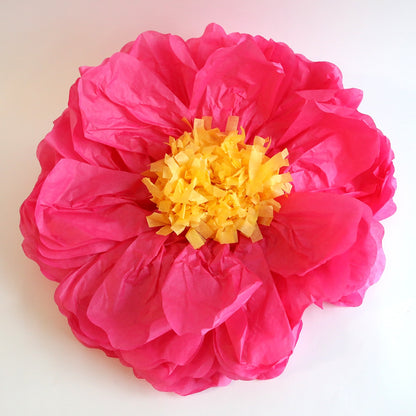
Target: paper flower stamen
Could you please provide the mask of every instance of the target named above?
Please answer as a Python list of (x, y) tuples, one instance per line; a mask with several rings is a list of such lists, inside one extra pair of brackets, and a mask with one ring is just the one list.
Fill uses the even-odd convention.
[(255, 242), (263, 238), (258, 224), (269, 226), (275, 213), (279, 211), (281, 205), (274, 199), (290, 192), (292, 187), (290, 183), (292, 179), (290, 173), (280, 173), (281, 169), (289, 165), (287, 158), (289, 152), (285, 149), (270, 158), (266, 155), (268, 140), (257, 136), (253, 139), (253, 145), (245, 144), (245, 131), (237, 132), (238, 117), (233, 116), (228, 119), (225, 133), (211, 127), (211, 118), (195, 119), (192, 132), (186, 132), (177, 139), (169, 138), (171, 154), (166, 154), (164, 158), (151, 164), (150, 171), (144, 173), (143, 181), (152, 196), (151, 201), (155, 203), (158, 210), (147, 217), (148, 227), (161, 227), (156, 233), (163, 235), (186, 232), (186, 238), (195, 249), (201, 248), (209, 237), (222, 244), (234, 243), (238, 242), (238, 231)]

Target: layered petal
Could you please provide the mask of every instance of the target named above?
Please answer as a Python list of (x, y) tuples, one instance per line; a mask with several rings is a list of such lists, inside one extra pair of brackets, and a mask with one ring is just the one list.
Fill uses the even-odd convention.
[(366, 209), (365, 204), (347, 196), (325, 193), (302, 193), (298, 192), (291, 195), (282, 202), (282, 207), (269, 228), (263, 228), (264, 241), (263, 245), (268, 262), (272, 271), (283, 276), (302, 275), (324, 263), (335, 256), (343, 253), (351, 247), (356, 239), (358, 227)]
[(312, 62), (300, 55), (294, 53), (284, 44), (266, 40), (258, 36), (254, 38), (267, 59), (282, 66), (285, 76), (280, 86), (275, 108), (270, 118), (254, 133), (264, 137), (269, 135), (273, 141), (269, 150), (272, 154), (287, 147), (290, 155), (292, 171), (297, 191), (322, 190), (348, 194), (367, 203), (380, 220), (390, 215), (396, 210), (391, 200), (396, 186), (393, 176), (394, 169), (392, 163), (393, 156), (388, 139), (378, 131), (370, 117), (355, 111), (362, 100), (362, 91), (355, 89), (343, 89), (341, 71), (334, 65), (327, 62)]
[(89, 69), (83, 73), (78, 83), (79, 109), (81, 114), (83, 131), (86, 138), (90, 140), (108, 145), (115, 148), (142, 154), (153, 154), (158, 149), (157, 159), (163, 155), (165, 149), (164, 144), (169, 135), (178, 135), (183, 129), (182, 117), (189, 117), (189, 112), (182, 102), (170, 89), (159, 75), (142, 62), (127, 53), (116, 53), (100, 66)]
[[(345, 306), (359, 306), (362, 302), (367, 289), (372, 285), (378, 281), (385, 267), (385, 256), (382, 247), (382, 240), (384, 233), (384, 229), (381, 224), (375, 221), (370, 221), (369, 234), (361, 239), (357, 238), (356, 249), (360, 250), (360, 247), (364, 247), (368, 254), (365, 259), (367, 262), (364, 261), (362, 267), (355, 276), (356, 269), (352, 267), (348, 277), (352, 280), (352, 284), (346, 285), (347, 290), (344, 290), (341, 297), (337, 300), (337, 296), (333, 296), (329, 301), (335, 304)], [(376, 250), (376, 255), (374, 260), (374, 250)], [(359, 279), (355, 278), (359, 275)]]
[(133, 172), (137, 172), (137, 167), (149, 165), (149, 156), (132, 152), (111, 146), (111, 145), (89, 139), (85, 137), (81, 110), (80, 109), (79, 89), (80, 79), (78, 79), (70, 90), (68, 108), (70, 120), (70, 131), (74, 149), (81, 159), (87, 163), (92, 165), (110, 169)]
[(26, 238), (24, 244), (25, 251), (38, 262), (44, 273), (54, 280), (60, 280), (89, 261), (92, 255), (109, 250), (119, 242), (127, 240), (148, 229), (145, 218), (146, 212), (136, 204), (136, 199), (141, 200), (147, 192), (137, 175), (100, 168), (70, 159), (61, 159), (47, 176), (39, 182), (33, 193), (22, 207), (22, 229)]
[(194, 61), (199, 69), (203, 68), (209, 57), (215, 52), (220, 49), (233, 46), (245, 40), (253, 38), (250, 35), (246, 34), (235, 33), (227, 34), (222, 27), (214, 23), (210, 23), (206, 28), (202, 36), (197, 38), (192, 38), (186, 41), (186, 44)]
[(228, 116), (233, 115), (239, 116), (241, 125), (246, 129), (248, 138), (252, 136), (251, 132), (256, 130), (268, 119), (275, 104), (275, 100), (284, 75), (281, 65), (268, 62), (254, 41), (249, 38), (236, 45), (219, 49), (212, 53), (195, 77), (192, 100), (190, 106), (193, 113), (198, 117), (205, 115), (211, 115), (220, 129), (224, 130)]
[(84, 254), (90, 254), (106, 250), (116, 241), (123, 241), (135, 236), (147, 229), (145, 218), (147, 213), (135, 203), (136, 195), (146, 192), (142, 183), (137, 175), (100, 168), (64, 158), (55, 167), (45, 180), (38, 197), (35, 213), (35, 218), (42, 242), (53, 252), (63, 252), (62, 257), (69, 257)]
[(238, 247), (235, 253), (236, 257), (242, 258), (249, 269), (261, 276), (263, 284), (251, 297), (245, 305), (239, 309), (222, 325), (215, 330), (215, 348), (216, 354), (225, 374), (229, 377), (235, 379), (261, 379), (274, 377), (282, 372), (295, 345), (300, 328), (300, 322), (292, 329), (268, 268), (267, 262), (259, 245), (252, 246), (246, 238)]
[(62, 281), (57, 288), (55, 294), (55, 300), (60, 310), (68, 319), (69, 324), (76, 337), (84, 344), (89, 347), (100, 348), (108, 355), (113, 356), (117, 356), (105, 330), (95, 325), (87, 315), (87, 312), (92, 298), (114, 265), (127, 249), (133, 240), (128, 240), (117, 244), (112, 248), (105, 252), (95, 256), (86, 263), (79, 267)]
[(292, 91), (311, 90), (321, 90), (342, 89), (342, 74), (339, 68), (331, 62), (314, 62), (299, 54), (295, 54), (289, 46), (283, 43), (272, 40), (267, 40), (260, 36), (255, 36), (254, 39), (266, 58), (268, 60), (282, 65), (286, 76), (282, 89), (286, 94)]
[[(63, 158), (77, 159), (78, 157), (72, 146), (68, 109), (62, 114), (58, 119), (54, 121), (54, 127), (39, 144), (37, 151), (37, 155), (41, 165), (42, 171), (34, 188), (31, 193), (21, 206), (20, 211), (20, 229), (24, 237), (22, 246), (25, 253), (28, 257), (41, 264), (43, 273), (49, 278), (53, 280), (59, 280), (69, 273), (50, 264), (46, 264), (42, 255), (38, 249), (42, 246), (38, 229), (35, 225), (35, 211), (38, 197), (47, 176), (56, 164)], [(83, 264), (82, 261), (79, 265)]]
[(80, 155), (75, 151), (73, 142), (72, 141), (70, 113), (68, 109), (66, 109), (59, 118), (55, 120), (53, 129), (40, 143), (37, 150), (37, 155), (42, 168), (42, 175), (47, 175), (62, 158), (84, 161)]
[(381, 241), (383, 234), (383, 227), (373, 219), (371, 211), (365, 204), (354, 200), (354, 204), (361, 205), (361, 215), (359, 221), (354, 228), (355, 237), (350, 245), (345, 245), (343, 250), (330, 256), (316, 267), (301, 275), (289, 274), (283, 275), (277, 273), (277, 268), (273, 269), (276, 285), (292, 323), (298, 322), (305, 308), (314, 303), (321, 307), (324, 302), (354, 306), (360, 305), (365, 292), (369, 286), (377, 281), (384, 268), (384, 257), (381, 247)]
[(167, 34), (163, 34), (153, 31), (143, 32), (135, 41), (125, 46), (122, 51), (134, 57), (146, 66), (152, 73), (157, 74), (159, 79), (185, 106), (189, 106), (190, 98), (192, 94), (194, 79), (198, 69), (188, 48), (184, 40), (178, 36)]
[(231, 253), (228, 245), (220, 245), (213, 243), (208, 247), (198, 250), (193, 249), (190, 245), (186, 246), (173, 262), (170, 270), (162, 289), (163, 308), (170, 325), (175, 332), (180, 335), (188, 333), (205, 333), (209, 330), (218, 326), (246, 303), (262, 283), (260, 277), (246, 268), (244, 264)]
[(318, 90), (298, 91), (288, 95), (273, 117), (255, 133), (264, 136), (270, 136), (272, 140), (269, 151), (272, 155), (286, 147), (289, 152), (290, 170), (296, 191), (321, 191), (347, 194), (368, 204), (375, 214), (381, 212), (380, 217), (391, 215), (394, 211), (394, 205), (391, 200), (396, 186), (393, 176), (394, 170), (392, 162), (393, 156), (388, 139), (378, 131), (370, 117), (359, 113), (356, 109), (362, 95), (359, 90)]
[(151, 230), (138, 236), (135, 240), (114, 262), (113, 266), (93, 295), (88, 306), (87, 315), (90, 320), (105, 331), (113, 347), (118, 350), (130, 350), (143, 345), (171, 330), (162, 307), (161, 289), (174, 259), (180, 249), (176, 245), (165, 247), (164, 244), (166, 237), (155, 235)]
[(352, 187), (359, 194), (358, 198), (372, 208), (375, 220), (382, 220), (394, 214), (396, 207), (392, 199), (397, 186), (394, 176), (394, 168), (393, 161), (394, 157), (389, 140), (377, 129), (380, 146), (377, 157), (370, 169), (357, 177), (352, 182)]
[[(144, 353), (143, 349), (127, 352), (121, 352), (121, 359), (128, 365), (132, 365), (136, 376), (147, 380), (157, 389), (163, 391), (172, 391), (182, 395), (186, 395), (198, 392), (214, 386), (225, 386), (231, 381), (223, 372), (215, 357), (213, 346), (213, 337), (211, 332), (200, 338), (194, 334), (189, 334), (181, 336), (167, 334), (157, 346), (155, 343), (150, 344), (150, 348), (147, 348), (148, 354)], [(152, 358), (154, 351), (159, 352), (157, 357), (163, 357), (163, 359), (159, 364), (152, 368), (143, 365), (150, 357), (150, 362), (154, 362)], [(202, 341), (198, 344), (198, 338)], [(196, 344), (199, 347), (195, 350)], [(194, 354), (189, 354), (192, 350)], [(137, 360), (139, 356), (140, 361)]]

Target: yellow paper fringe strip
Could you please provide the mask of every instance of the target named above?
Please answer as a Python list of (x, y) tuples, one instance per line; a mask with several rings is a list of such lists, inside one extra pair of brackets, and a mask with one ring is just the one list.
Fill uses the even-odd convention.
[(167, 235), (173, 232), (179, 235), (186, 230), (186, 237), (195, 249), (200, 248), (209, 237), (223, 244), (238, 242), (238, 231), (255, 242), (263, 238), (258, 224), (269, 226), (275, 213), (279, 211), (280, 205), (275, 198), (291, 191), (292, 185), (288, 182), (292, 181), (290, 173), (279, 174), (280, 169), (289, 165), (287, 148), (270, 158), (265, 155), (269, 141), (258, 136), (254, 138), (253, 145), (245, 144), (245, 132), (237, 133), (238, 117), (232, 116), (228, 120), (225, 134), (218, 129), (211, 129), (211, 118), (195, 119), (192, 133), (186, 131), (179, 139), (169, 138), (171, 155), (166, 154), (164, 158), (151, 164), (150, 171), (145, 172), (143, 181), (152, 196), (151, 200), (156, 204), (159, 211), (147, 216), (148, 227), (161, 227), (156, 234)]

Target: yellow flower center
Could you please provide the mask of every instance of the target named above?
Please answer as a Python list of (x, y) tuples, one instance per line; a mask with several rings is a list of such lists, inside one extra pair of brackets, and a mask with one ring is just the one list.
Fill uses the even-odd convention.
[(200, 248), (209, 237), (222, 244), (234, 243), (238, 242), (238, 231), (255, 242), (263, 238), (258, 224), (269, 226), (275, 213), (279, 211), (280, 205), (275, 198), (291, 191), (291, 173), (279, 173), (280, 169), (289, 165), (287, 148), (270, 158), (266, 156), (269, 140), (256, 136), (252, 145), (245, 144), (245, 132), (237, 133), (238, 117), (232, 116), (228, 119), (225, 133), (211, 127), (211, 118), (195, 119), (192, 132), (185, 132), (179, 139), (169, 138), (171, 154), (166, 154), (164, 158), (151, 164), (149, 171), (143, 173), (144, 177), (143, 181), (152, 196), (151, 200), (156, 204), (158, 211), (146, 217), (149, 227), (161, 227), (156, 233), (163, 235), (186, 232), (186, 238), (195, 249)]

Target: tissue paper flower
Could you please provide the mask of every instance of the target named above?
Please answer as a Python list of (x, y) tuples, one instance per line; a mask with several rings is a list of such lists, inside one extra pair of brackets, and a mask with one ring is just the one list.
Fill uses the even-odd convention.
[(381, 245), (383, 229), (379, 221), (394, 213), (393, 154), (388, 140), (376, 127), (371, 118), (356, 111), (362, 95), (357, 89), (343, 89), (339, 68), (328, 62), (311, 62), (282, 43), (238, 33), (226, 34), (220, 26), (211, 24), (201, 37), (184, 41), (180, 37), (152, 32), (144, 33), (96, 67), (81, 67), (81, 76), (71, 88), (68, 106), (37, 150), (42, 170), (36, 185), (20, 210), (24, 253), (38, 263), (45, 276), (58, 282), (55, 299), (77, 338), (88, 347), (99, 348), (133, 369), (136, 376), (147, 380), (157, 389), (186, 395), (214, 386), (225, 385), (233, 379), (269, 379), (282, 373), (300, 333), (302, 313), (311, 304), (322, 306), (324, 302), (349, 306), (359, 306), (368, 287), (378, 280), (385, 264)]

